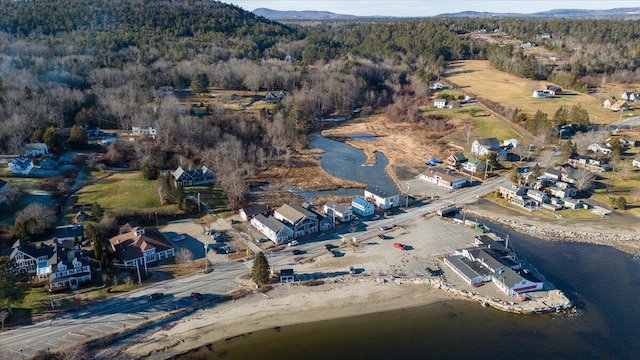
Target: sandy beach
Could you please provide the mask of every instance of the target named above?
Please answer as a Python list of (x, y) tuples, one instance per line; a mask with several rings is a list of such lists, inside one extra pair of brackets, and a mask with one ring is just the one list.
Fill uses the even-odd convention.
[(311, 287), (289, 284), (278, 285), (265, 296), (257, 293), (210, 308), (198, 311), (167, 327), (146, 332), (128, 339), (110, 349), (110, 358), (134, 358), (165, 359), (216, 341), (256, 331), (275, 327), (333, 319), (422, 306), (458, 297), (438, 290), (426, 285), (401, 285), (394, 283), (375, 284), (371, 281), (351, 282), (341, 282), (337, 282)]

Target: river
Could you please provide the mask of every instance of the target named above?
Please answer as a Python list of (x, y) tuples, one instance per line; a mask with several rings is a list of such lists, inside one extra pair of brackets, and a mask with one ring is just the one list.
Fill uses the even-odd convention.
[[(640, 295), (640, 261), (611, 247), (582, 243), (545, 241), (509, 231), (514, 249), (529, 261), (578, 305), (578, 313), (574, 315), (518, 315), (506, 313), (463, 300), (448, 301), (422, 307), (315, 323), (297, 325), (262, 331), (220, 342), (189, 355), (189, 359), (299, 359), (441, 359), (446, 358), (469, 359), (637, 359), (640, 355), (640, 304), (637, 300)], [(496, 225), (490, 226), (500, 232), (508, 232)]]

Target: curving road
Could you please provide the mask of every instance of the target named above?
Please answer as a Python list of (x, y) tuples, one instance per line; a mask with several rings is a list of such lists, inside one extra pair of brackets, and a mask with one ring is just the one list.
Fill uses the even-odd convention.
[[(97, 302), (85, 309), (76, 311), (31, 325), (17, 328), (0, 334), (0, 359), (20, 359), (22, 355), (27, 359), (40, 350), (54, 349), (79, 342), (91, 337), (103, 335), (166, 313), (168, 311), (193, 305), (194, 301), (190, 297), (191, 292), (199, 292), (208, 298), (227, 293), (239, 286), (234, 279), (247, 272), (251, 263), (224, 262), (213, 264), (214, 271), (207, 274), (199, 274), (155, 284), (145, 288)], [(478, 186), (460, 190), (447, 195), (435, 202), (418, 207), (408, 209), (404, 212), (378, 221), (372, 230), (351, 235), (360, 238), (368, 238), (379, 232), (378, 226), (401, 224), (453, 203), (459, 204), (471, 202), (481, 196), (494, 190), (507, 181), (506, 176), (489, 180)], [(267, 254), (272, 268), (294, 263), (290, 251), (281, 251)], [(323, 246), (327, 242), (315, 241), (297, 247), (308, 253), (324, 252)], [(155, 292), (162, 292), (167, 295), (161, 300), (149, 301), (148, 295)], [(337, 234), (331, 234), (327, 238), (337, 239)]]

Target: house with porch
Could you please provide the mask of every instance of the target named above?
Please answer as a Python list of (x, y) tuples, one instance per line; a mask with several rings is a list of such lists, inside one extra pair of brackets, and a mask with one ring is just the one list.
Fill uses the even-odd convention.
[(294, 238), (302, 237), (311, 234), (319, 232), (319, 222), (317, 214), (313, 213), (312, 211), (308, 210), (297, 204), (285, 204), (274, 211), (274, 217), (292, 229)]
[(54, 240), (53, 245), (49, 248), (50, 255), (46, 262), (44, 261), (38, 263), (37, 274), (39, 281), (48, 280), (50, 290), (57, 288), (67, 287), (73, 290), (77, 289), (81, 283), (91, 281), (92, 276), (90, 258), (81, 256), (82, 250), (80, 247), (74, 247), (72, 243), (67, 247)]
[(17, 174), (24, 175), (28, 175), (34, 167), (33, 161), (27, 157), (23, 156), (20, 156), (9, 162), (9, 167), (12, 173)]
[(329, 201), (323, 205), (323, 210), (325, 214), (329, 217), (331, 217), (337, 221), (342, 222), (346, 222), (350, 221), (353, 216), (353, 212), (352, 208), (343, 204), (337, 203), (333, 201)]
[(467, 184), (467, 179), (448, 170), (440, 168), (431, 168), (417, 176), (419, 179), (424, 180), (439, 186), (449, 189), (458, 189), (463, 187)]
[(368, 200), (372, 200), (375, 205), (381, 209), (386, 210), (391, 208), (400, 206), (400, 195), (397, 193), (388, 193), (376, 187), (370, 187), (364, 190), (364, 198)]
[(121, 228), (122, 233), (111, 238), (109, 242), (119, 261), (126, 266), (142, 266), (146, 267), (148, 263), (153, 263), (157, 261), (175, 256), (175, 251), (173, 246), (157, 229), (153, 228), (133, 227), (129, 226), (129, 230), (125, 227)]
[(185, 170), (179, 166), (175, 171), (171, 173), (174, 178), (176, 184), (184, 187), (201, 185), (215, 182), (215, 177), (212, 171), (211, 171), (205, 166), (199, 169), (189, 170)]
[(374, 204), (361, 197), (355, 197), (352, 201), (351, 206), (352, 212), (359, 215), (366, 217), (374, 214), (375, 208)]
[(28, 156), (32, 157), (36, 157), (44, 155), (49, 153), (49, 150), (46, 144), (42, 143), (31, 143), (25, 145), (26, 153)]
[(472, 144), (471, 152), (475, 157), (485, 156), (490, 154), (499, 152), (501, 150), (500, 143), (497, 138), (493, 137), (494, 138), (484, 138), (476, 139)]
[(277, 245), (286, 243), (294, 238), (293, 230), (272, 216), (266, 216), (262, 214), (258, 214), (250, 220), (251, 225), (272, 241)]

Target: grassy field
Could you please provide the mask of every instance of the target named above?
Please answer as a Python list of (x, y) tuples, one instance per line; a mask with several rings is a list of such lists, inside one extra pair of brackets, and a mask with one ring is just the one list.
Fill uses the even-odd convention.
[(521, 140), (521, 136), (514, 130), (504, 124), (504, 123), (493, 116), (479, 116), (472, 118), (474, 125), (473, 138), (478, 138), (495, 137), (500, 140), (516, 138)]
[(222, 192), (221, 188), (212, 187), (210, 186), (203, 185), (201, 186), (195, 186), (186, 188), (185, 191), (190, 195), (197, 197), (200, 192), (200, 199), (211, 207), (218, 215), (225, 216), (229, 216), (234, 213), (229, 209), (228, 205), (228, 201), (226, 195)]
[(602, 101), (595, 97), (573, 91), (569, 89), (564, 89), (567, 94), (559, 97), (542, 99), (532, 97), (532, 91), (536, 89), (542, 89), (547, 82), (520, 78), (493, 68), (488, 61), (476, 60), (460, 61), (451, 64), (446, 76), (447, 80), (456, 84), (458, 90), (514, 108), (516, 107), (531, 115), (540, 110), (552, 117), (559, 107), (571, 108), (574, 104), (581, 104), (583, 108), (587, 110), (593, 123), (612, 123), (619, 120), (620, 114), (603, 108)]
[(143, 178), (141, 172), (136, 171), (134, 172), (122, 172), (114, 174), (93, 184), (87, 186), (82, 189), (75, 195), (76, 199), (75, 203), (86, 204), (97, 202), (107, 211), (110, 211), (118, 215), (132, 214), (140, 210), (156, 211), (164, 213), (172, 213), (177, 211), (177, 205), (170, 205), (160, 206), (159, 198), (156, 192), (156, 181), (147, 180)]

